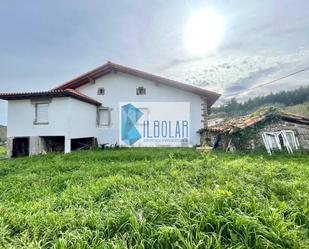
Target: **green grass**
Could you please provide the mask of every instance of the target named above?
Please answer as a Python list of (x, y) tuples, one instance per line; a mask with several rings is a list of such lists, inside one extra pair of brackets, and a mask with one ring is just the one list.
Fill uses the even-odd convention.
[(218, 152), (210, 155), (197, 152), (193, 149), (121, 149), (115, 150), (77, 152), (68, 155), (54, 154), (34, 157), (0, 161), (0, 247), (7, 248), (298, 248), (309, 248), (309, 156), (304, 154), (288, 155), (253, 155), (229, 154)]
[(0, 146), (0, 158), (3, 157), (7, 156), (6, 155), (6, 147), (1, 145)]

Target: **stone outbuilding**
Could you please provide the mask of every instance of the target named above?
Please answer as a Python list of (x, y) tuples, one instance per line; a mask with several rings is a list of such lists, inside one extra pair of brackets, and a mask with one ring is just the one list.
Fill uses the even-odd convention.
[(201, 136), (201, 143), (205, 145), (213, 146), (221, 148), (227, 151), (240, 150), (251, 150), (260, 147), (265, 148), (262, 135), (265, 132), (277, 132), (289, 130), (289, 131), (293, 131), (297, 139), (302, 150), (309, 150), (309, 117), (306, 117), (282, 112), (270, 113), (265, 112), (263, 113), (256, 113), (246, 116), (234, 118), (218, 125), (201, 129), (198, 131)]

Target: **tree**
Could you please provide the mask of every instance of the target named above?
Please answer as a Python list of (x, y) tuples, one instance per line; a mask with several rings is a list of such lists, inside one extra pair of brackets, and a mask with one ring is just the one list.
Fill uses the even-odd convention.
[(244, 115), (251, 112), (255, 110), (260, 106), (271, 104), (276, 104), (280, 106), (289, 106), (303, 103), (309, 100), (309, 86), (302, 86), (297, 89), (290, 91), (282, 91), (278, 93), (271, 93), (265, 96), (259, 96), (252, 99), (250, 98), (246, 101), (242, 103), (238, 102), (235, 97), (233, 98), (225, 104), (218, 107), (214, 107), (210, 109), (210, 113), (215, 114), (219, 112), (226, 112), (231, 116), (235, 116)]

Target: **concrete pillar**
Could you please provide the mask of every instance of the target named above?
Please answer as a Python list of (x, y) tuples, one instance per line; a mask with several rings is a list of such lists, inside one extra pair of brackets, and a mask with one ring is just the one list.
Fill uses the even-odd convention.
[(29, 156), (41, 154), (42, 152), (42, 150), (40, 140), (41, 140), (40, 137), (36, 136), (32, 136), (31, 138), (30, 136), (29, 143)]
[(70, 153), (71, 151), (71, 139), (69, 137), (65, 137), (65, 153)]
[(11, 137), (8, 137), (7, 140), (7, 157), (10, 158), (12, 157), (13, 153), (13, 139), (15, 138)]

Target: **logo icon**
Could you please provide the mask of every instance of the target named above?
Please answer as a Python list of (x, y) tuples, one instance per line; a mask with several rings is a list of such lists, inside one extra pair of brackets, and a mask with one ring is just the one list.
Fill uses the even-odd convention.
[(121, 128), (121, 138), (126, 144), (131, 145), (132, 145), (141, 138), (141, 135), (135, 126), (138, 120), (142, 117), (143, 113), (137, 108), (134, 105), (130, 104), (126, 104), (121, 107), (121, 117), (122, 121)]

